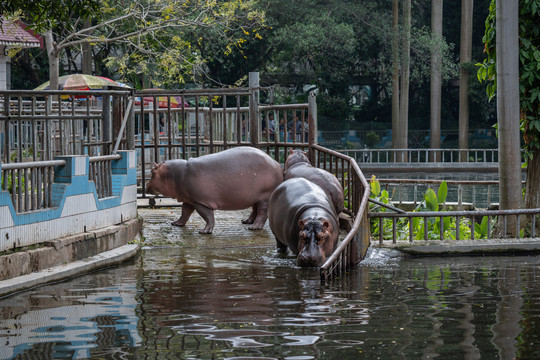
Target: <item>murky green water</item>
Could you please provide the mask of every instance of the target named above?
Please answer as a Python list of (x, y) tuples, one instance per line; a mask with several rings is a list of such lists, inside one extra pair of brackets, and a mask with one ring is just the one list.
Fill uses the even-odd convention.
[(60, 283), (44, 286), (0, 300), (0, 358), (79, 359), (86, 358), (121, 359), (230, 359), (238, 358), (264, 359), (418, 359), (422, 358), (459, 359), (540, 359), (540, 256), (520, 257), (403, 258), (389, 251), (372, 251), (364, 263), (348, 275), (327, 284), (320, 284), (317, 270), (296, 268), (292, 258), (277, 255), (271, 245), (253, 248), (196, 249), (181, 247), (147, 248), (132, 262)]

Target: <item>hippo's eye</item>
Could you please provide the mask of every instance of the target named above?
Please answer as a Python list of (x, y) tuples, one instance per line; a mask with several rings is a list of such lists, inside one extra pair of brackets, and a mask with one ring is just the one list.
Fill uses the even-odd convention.
[(300, 238), (304, 239), (308, 236), (307, 235), (305, 231), (300, 231), (299, 235), (300, 237)]
[(326, 239), (325, 232), (323, 231), (324, 232), (319, 232), (317, 237), (318, 241), (318, 243), (323, 244)]

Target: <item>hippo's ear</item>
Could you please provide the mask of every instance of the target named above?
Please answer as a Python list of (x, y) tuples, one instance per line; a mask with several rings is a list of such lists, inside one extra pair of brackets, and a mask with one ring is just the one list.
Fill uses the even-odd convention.
[(305, 225), (304, 221), (303, 220), (299, 220), (298, 223), (298, 225), (301, 231), (304, 229)]
[(303, 151), (303, 154), (307, 157), (308, 156), (308, 152), (307, 151)]
[(291, 156), (294, 152), (294, 150), (293, 149), (289, 149), (289, 153)]

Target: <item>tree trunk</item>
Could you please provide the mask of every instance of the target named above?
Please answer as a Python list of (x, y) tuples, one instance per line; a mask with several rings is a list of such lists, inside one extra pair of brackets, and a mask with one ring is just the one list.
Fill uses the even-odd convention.
[(49, 76), (50, 84), (49, 88), (52, 90), (58, 90), (59, 66), (59, 54), (56, 48), (56, 45), (54, 41), (53, 35), (51, 30), (49, 30), (45, 33), (44, 38), (45, 42), (49, 61)]
[(398, 137), (400, 133), (399, 128), (400, 124), (399, 115), (400, 114), (399, 109), (399, 72), (400, 68), (399, 57), (399, 0), (392, 0), (392, 44), (391, 42), (392, 50), (392, 148), (396, 149), (399, 148), (399, 141)]
[[(535, 209), (540, 208), (540, 150), (537, 149), (532, 152), (533, 154), (533, 158), (528, 160), (527, 173), (526, 183), (525, 200), (525, 208), (530, 209)], [(539, 230), (540, 220), (540, 216), (538, 216), (535, 223), (536, 225), (536, 236), (538, 236)]]
[[(430, 94), (430, 147), (433, 149), (441, 149), (441, 62), (442, 55), (440, 47), (437, 46), (432, 49), (431, 56), (431, 71)], [(443, 1), (444, 0), (432, 0), (431, 13), (431, 26), (432, 38), (439, 42), (442, 38)], [(440, 161), (440, 153), (432, 154), (431, 161)]]
[[(473, 4), (473, 0), (462, 0), (461, 19), (460, 59), (460, 74), (459, 97), (459, 148), (465, 150), (469, 148), (468, 135), (469, 137), (469, 100), (468, 96), (469, 88), (469, 72), (464, 65), (471, 63), (472, 53)], [(460, 153), (460, 161), (468, 161), (466, 150)]]
[[(408, 118), (409, 96), (410, 61), (410, 41), (411, 19), (411, 0), (404, 0), (403, 5), (403, 39), (401, 63), (401, 74), (400, 107), (400, 124), (399, 128), (400, 132), (399, 136), (400, 148), (404, 149), (408, 148)], [(406, 152), (399, 155), (398, 161), (408, 161), (407, 159)]]
[[(90, 44), (91, 43), (86, 42), (82, 44), (82, 73), (85, 74), (92, 75), (92, 48)], [(88, 29), (91, 25), (91, 20), (86, 20), (84, 23), (84, 27)]]
[[(496, 18), (497, 30), (496, 34), (497, 72), (497, 106), (499, 141), (499, 167), (500, 209), (520, 209), (522, 199), (520, 141), (520, 130), (519, 73), (519, 57), (518, 19), (519, 9), (518, 1), (512, 0), (496, 0)], [(516, 228), (515, 217), (508, 217), (507, 222), (507, 236), (516, 236)]]

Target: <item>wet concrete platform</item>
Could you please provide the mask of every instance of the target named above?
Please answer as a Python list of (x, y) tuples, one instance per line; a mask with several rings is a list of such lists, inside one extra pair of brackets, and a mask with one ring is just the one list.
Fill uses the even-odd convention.
[(169, 199), (156, 199), (156, 208), (147, 207), (148, 199), (142, 199), (139, 204), (138, 212), (144, 221), (142, 246), (179, 246), (191, 248), (221, 248), (244, 247), (275, 247), (275, 238), (270, 229), (267, 221), (262, 230), (249, 230), (247, 224), (242, 224), (241, 220), (248, 217), (251, 211), (250, 209), (235, 211), (214, 211), (215, 225), (212, 234), (200, 234), (199, 230), (203, 229), (206, 223), (195, 211), (191, 216), (185, 226), (181, 227), (170, 225), (180, 217), (182, 210), (178, 203)]

